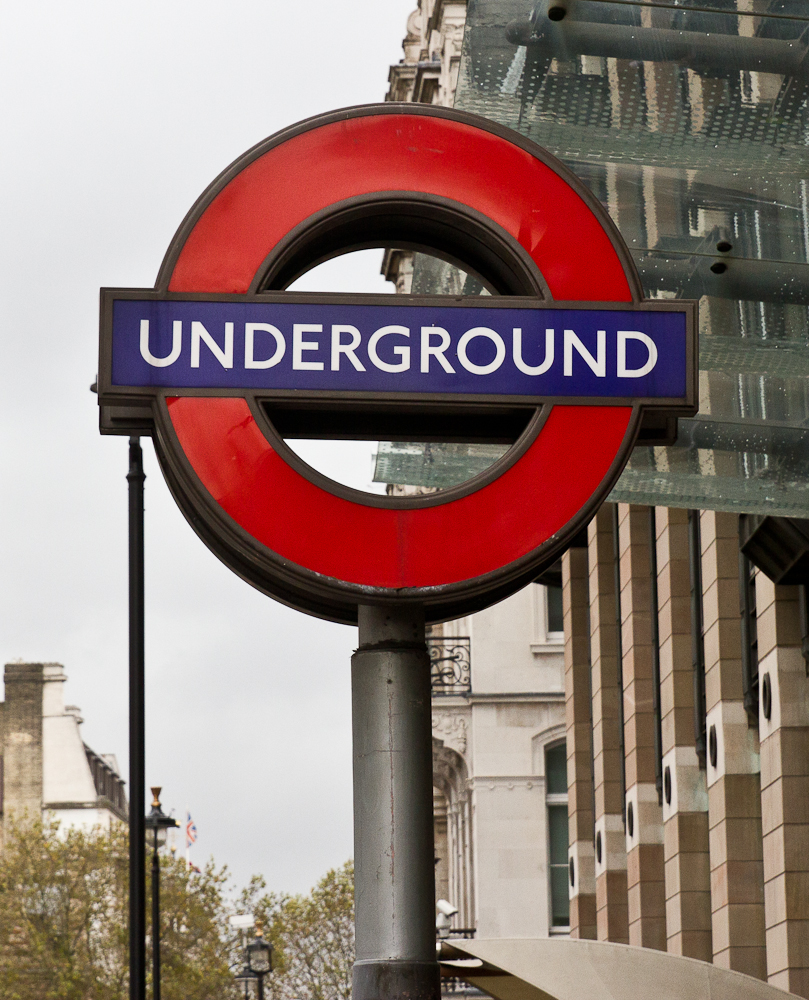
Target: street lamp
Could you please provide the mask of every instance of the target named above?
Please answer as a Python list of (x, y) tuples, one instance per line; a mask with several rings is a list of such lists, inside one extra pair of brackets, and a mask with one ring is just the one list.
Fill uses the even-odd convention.
[(151, 810), (145, 820), (146, 830), (152, 832), (153, 840), (152, 871), (152, 935), (153, 967), (153, 1000), (160, 1000), (160, 932), (159, 887), (160, 872), (159, 865), (159, 847), (165, 844), (168, 829), (180, 826), (172, 817), (167, 817), (162, 810), (160, 800), (161, 787), (151, 787), (153, 798)]
[(241, 972), (236, 975), (236, 983), (244, 989), (244, 1000), (252, 1000), (257, 996), (259, 979), (258, 975), (252, 971), (245, 965)]
[(245, 948), (246, 965), (242, 973), (237, 978), (237, 982), (245, 986), (245, 999), (251, 995), (247, 991), (252, 988), (252, 983), (256, 981), (257, 989), (257, 1000), (264, 1000), (264, 976), (272, 970), (272, 945), (264, 938), (262, 924), (257, 921), (254, 940)]

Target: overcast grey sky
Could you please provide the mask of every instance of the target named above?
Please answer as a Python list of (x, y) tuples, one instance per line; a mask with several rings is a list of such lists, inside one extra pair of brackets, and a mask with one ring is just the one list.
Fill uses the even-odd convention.
[[(197, 196), (225, 166), (250, 146), (290, 123), (333, 108), (383, 100), (389, 64), (399, 60), (407, 16), (416, 0), (199, 1), (171, 0), (108, 3), (100, 0), (11, 0), (0, 7), (3, 160), (0, 318), (2, 323), (2, 510), (0, 651), (3, 663), (16, 659), (62, 661), (69, 676), (65, 697), (84, 711), (84, 738), (97, 752), (114, 753), (127, 768), (126, 439), (98, 436), (96, 398), (88, 391), (97, 369), (98, 289), (102, 286), (151, 286), (170, 238)], [(259, 871), (276, 890), (305, 891), (328, 867), (342, 863), (352, 852), (349, 659), (357, 631), (308, 618), (264, 598), (226, 570), (195, 536), (173, 504), (147, 441), (147, 783), (164, 785), (164, 804), (180, 815), (190, 808), (200, 834), (193, 858), (227, 863), (240, 881)], [(336, 273), (350, 291), (378, 288), (378, 254)], [(367, 453), (356, 458), (359, 478), (367, 474)]]

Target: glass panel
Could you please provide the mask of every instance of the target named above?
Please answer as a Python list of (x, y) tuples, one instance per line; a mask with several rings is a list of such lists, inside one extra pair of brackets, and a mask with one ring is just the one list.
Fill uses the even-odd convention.
[[(700, 299), (700, 412), (694, 420), (680, 422), (680, 439), (674, 448), (638, 448), (610, 499), (628, 502), (809, 517), (809, 188), (809, 6), (802, 0), (650, 0), (568, 0), (562, 20), (549, 19), (550, 0), (470, 0), (455, 106), (515, 128), (561, 158), (588, 185), (610, 213), (630, 247), (649, 298), (691, 297)], [(432, 272), (415, 275), (424, 292), (432, 282), (461, 281), (438, 262)], [(412, 463), (411, 482), (420, 474)]]
[(553, 926), (565, 926), (569, 924), (568, 855), (568, 820), (567, 805), (553, 805), (548, 807), (548, 819), (550, 874), (551, 906), (552, 922)]
[(562, 588), (557, 586), (547, 586), (547, 627), (549, 633), (560, 633), (564, 631), (563, 613)]
[(568, 867), (566, 862), (564, 865), (552, 866), (550, 871), (551, 881), (551, 893), (552, 927), (569, 927), (569, 901), (568, 878)]
[(566, 805), (554, 805), (548, 807), (549, 823), (549, 854), (552, 865), (562, 864), (566, 866), (568, 862), (568, 814)]
[(508, 450), (508, 445), (456, 443), (379, 442), (374, 469), (374, 482), (389, 483), (436, 488), (448, 488), (459, 484), (484, 471)]
[(413, 294), (432, 295), (436, 294), (457, 295), (485, 295), (490, 294), (477, 279), (464, 271), (440, 259), (421, 253), (414, 253), (412, 290)]
[(547, 749), (546, 754), (546, 794), (559, 794), (566, 795), (568, 790), (567, 783), (566, 744), (562, 743)]

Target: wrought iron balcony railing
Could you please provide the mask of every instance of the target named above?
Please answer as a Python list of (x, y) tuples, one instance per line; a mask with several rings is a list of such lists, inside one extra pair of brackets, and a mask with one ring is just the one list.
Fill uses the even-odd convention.
[(428, 638), (427, 645), (431, 666), (431, 689), (433, 697), (440, 696), (464, 694), (471, 692), (471, 677), (470, 673), (471, 655), (471, 643), (469, 637)]

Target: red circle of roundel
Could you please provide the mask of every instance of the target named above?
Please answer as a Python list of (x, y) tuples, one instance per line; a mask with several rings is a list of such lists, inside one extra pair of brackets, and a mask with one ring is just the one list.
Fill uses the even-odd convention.
[[(554, 406), (537, 438), (503, 476), (450, 503), (399, 510), (363, 503), (361, 492), (352, 501), (323, 489), (292, 468), (263, 435), (245, 399), (179, 397), (167, 401), (169, 421), (187, 459), (205, 490), (228, 516), (262, 546), (304, 570), (352, 585), (380, 590), (435, 588), (480, 578), (526, 557), (562, 530), (600, 488), (626, 443), (632, 409), (624, 406)], [(632, 302), (631, 276), (607, 231), (579, 189), (549, 165), (481, 120), (387, 108), (348, 111), (344, 119), (301, 129), (238, 168), (203, 209), (174, 254), (167, 287), (171, 292), (246, 293), (268, 254), (289, 232), (313, 215), (352, 197), (390, 191), (422, 192), (465, 204), (498, 224), (524, 247), (540, 270), (555, 300)]]

